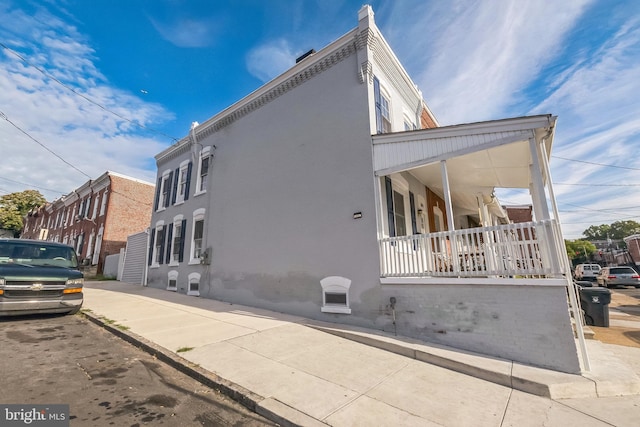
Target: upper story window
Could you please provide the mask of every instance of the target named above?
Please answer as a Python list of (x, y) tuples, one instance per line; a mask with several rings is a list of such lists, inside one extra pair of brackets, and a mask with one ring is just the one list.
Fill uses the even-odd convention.
[(180, 164), (180, 166), (175, 172), (177, 178), (175, 183), (176, 189), (174, 192), (174, 203), (181, 203), (189, 198), (190, 185), (190, 181), (192, 169), (192, 162), (187, 160)]
[(206, 192), (210, 163), (211, 147), (209, 146), (203, 148), (200, 154), (198, 167), (197, 186), (195, 196)]
[(172, 184), (173, 178), (173, 171), (169, 169), (163, 172), (162, 176), (159, 177), (157, 182), (155, 199), (154, 206), (154, 211), (163, 210), (170, 205)]
[(106, 191), (104, 192), (101, 206), (100, 211), (100, 216), (102, 216), (105, 214), (106, 210), (107, 202), (108, 190), (104, 190)]
[(374, 92), (376, 115), (376, 127), (377, 133), (388, 133), (392, 131), (391, 124), (391, 119), (390, 96), (381, 85), (378, 78), (374, 76)]
[(93, 210), (91, 219), (95, 219), (97, 217), (98, 207), (100, 202), (100, 198), (98, 195), (95, 200)]

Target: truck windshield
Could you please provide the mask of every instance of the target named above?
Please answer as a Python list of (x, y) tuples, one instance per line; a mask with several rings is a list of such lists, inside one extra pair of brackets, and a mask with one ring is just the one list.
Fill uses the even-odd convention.
[(52, 245), (43, 242), (42, 244), (25, 244), (16, 239), (16, 242), (0, 242), (0, 264), (14, 264), (36, 266), (52, 266), (70, 268), (77, 268), (78, 264), (76, 255), (72, 248), (64, 246)]

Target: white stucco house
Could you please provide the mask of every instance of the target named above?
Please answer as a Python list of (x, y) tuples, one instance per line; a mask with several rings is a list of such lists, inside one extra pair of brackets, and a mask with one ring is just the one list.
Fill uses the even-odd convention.
[[(324, 48), (295, 63), (288, 71), (199, 125), (195, 124), (188, 135), (156, 156), (158, 168), (157, 192), (150, 228), (147, 286), (330, 321), (363, 326), (565, 372), (579, 373), (589, 362), (577, 336), (582, 336), (581, 324), (572, 325), (570, 312), (576, 308), (548, 167), (556, 122), (555, 116), (543, 115), (440, 127), (417, 88), (376, 26), (371, 8), (365, 5), (358, 13), (358, 26)], [(513, 225), (495, 197), (495, 188), (528, 188), (535, 220)]]

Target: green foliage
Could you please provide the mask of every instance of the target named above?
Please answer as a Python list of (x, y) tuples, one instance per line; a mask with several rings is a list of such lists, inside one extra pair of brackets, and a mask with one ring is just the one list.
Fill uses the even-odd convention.
[(0, 197), (0, 228), (11, 230), (18, 234), (23, 226), (23, 218), (31, 209), (42, 206), (47, 202), (44, 197), (38, 190), (26, 190), (24, 191), (11, 193)]
[(594, 225), (584, 230), (583, 235), (589, 240), (605, 240), (609, 239), (616, 240), (621, 240), (624, 238), (634, 234), (640, 233), (640, 223), (630, 220), (624, 221), (617, 221), (609, 225), (605, 224), (601, 225)]
[(588, 262), (592, 256), (597, 250), (596, 246), (586, 240), (565, 240), (565, 245), (568, 257), (574, 265), (576, 264)]

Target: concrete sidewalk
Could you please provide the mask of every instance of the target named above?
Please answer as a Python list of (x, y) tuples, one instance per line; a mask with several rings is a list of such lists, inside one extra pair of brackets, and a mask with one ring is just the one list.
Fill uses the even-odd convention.
[(86, 282), (84, 312), (91, 319), (209, 385), (217, 388), (269, 419), (284, 425), (372, 426), (377, 425), (436, 426), (637, 426), (640, 415), (640, 349), (600, 343), (595, 340), (587, 340), (593, 371), (581, 376), (540, 369), (365, 329), (322, 323), (299, 317), (118, 282)]

